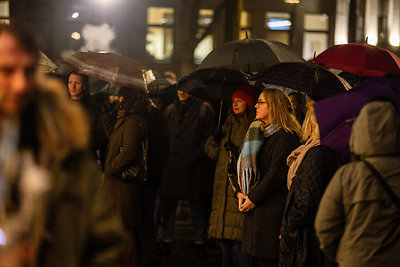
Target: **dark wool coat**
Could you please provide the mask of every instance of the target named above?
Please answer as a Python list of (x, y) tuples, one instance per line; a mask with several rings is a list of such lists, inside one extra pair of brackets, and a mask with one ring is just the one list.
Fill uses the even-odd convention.
[[(230, 141), (240, 150), (243, 141), (251, 121), (249, 118), (243, 117), (237, 117), (232, 113), (230, 113), (227, 118), (222, 128), (223, 137), (220, 143), (215, 143), (213, 137), (209, 138), (206, 143), (205, 150), (206, 154), (212, 159), (218, 159), (216, 166), (214, 184), (211, 217), (210, 215), (209, 237), (211, 238), (226, 239), (240, 241), (242, 240), (243, 214), (238, 211), (238, 201), (235, 197), (235, 190), (232, 186), (238, 186), (237, 183), (231, 184), (228, 178), (228, 167), (229, 155), (224, 145), (229, 139), (230, 134)], [(238, 176), (234, 175), (233, 182), (236, 182)]]
[(141, 219), (141, 189), (142, 185), (138, 184), (127, 184), (122, 182), (119, 178), (123, 171), (128, 167), (132, 165), (137, 165), (143, 160), (142, 143), (147, 137), (147, 124), (145, 118), (138, 115), (133, 114), (124, 116), (118, 119), (112, 128), (112, 124), (105, 120), (105, 131), (109, 139), (109, 144), (105, 167), (105, 186), (110, 195), (116, 211), (122, 216), (123, 223), (126, 228), (130, 228), (139, 226)]
[[(203, 151), (205, 142), (214, 130), (214, 116), (206, 105), (200, 103), (197, 99), (191, 98), (188, 102), (188, 106), (186, 111), (180, 114), (182, 108), (178, 108), (180, 104), (176, 103), (172, 104), (166, 109), (164, 114), (167, 121), (167, 130), (169, 138), (169, 155), (166, 163), (164, 167), (164, 171), (160, 189), (161, 197), (188, 200), (201, 200), (204, 185), (203, 180), (204, 180), (202, 168), (204, 165), (205, 156)], [(179, 116), (183, 116), (180, 124), (179, 120)]]
[(320, 249), (318, 240), (316, 236), (313, 224), (320, 200), (331, 178), (342, 162), (337, 152), (325, 146), (321, 145), (309, 150), (299, 167), (288, 194), (282, 224), (280, 247), (280, 266), (312, 267), (335, 266), (335, 264), (328, 261)]
[(72, 101), (79, 103), (83, 107), (87, 114), (88, 118), (90, 122), (90, 149), (95, 158), (97, 158), (97, 151), (101, 152), (100, 153), (101, 164), (104, 164), (107, 146), (107, 139), (104, 133), (100, 118), (101, 114), (101, 105), (96, 102), (93, 96), (86, 94), (81, 99)]
[(260, 173), (260, 180), (251, 191), (248, 198), (256, 205), (255, 208), (245, 213), (244, 220), (243, 232), (242, 251), (255, 257), (263, 258), (277, 261), (279, 257), (279, 236), (282, 217), (286, 201), (287, 189), (287, 176), (288, 168), (286, 160), (290, 153), (300, 145), (299, 139), (296, 135), (288, 133), (282, 129), (269, 137), (264, 139), (264, 143), (257, 157), (257, 163)]

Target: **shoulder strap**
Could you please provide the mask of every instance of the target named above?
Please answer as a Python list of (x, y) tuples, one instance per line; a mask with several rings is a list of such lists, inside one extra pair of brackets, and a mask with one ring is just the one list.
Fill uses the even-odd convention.
[(398, 209), (400, 212), (400, 201), (399, 199), (390, 187), (386, 182), (380, 173), (368, 162), (364, 160), (362, 160), (372, 173), (374, 177), (376, 177), (378, 181), (390, 197), (391, 199)]

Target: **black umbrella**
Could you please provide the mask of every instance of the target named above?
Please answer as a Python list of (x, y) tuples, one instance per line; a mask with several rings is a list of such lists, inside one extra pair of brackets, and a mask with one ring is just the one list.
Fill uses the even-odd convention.
[(217, 100), (224, 99), (225, 101), (229, 101), (232, 94), (237, 87), (244, 84), (248, 84), (248, 78), (244, 73), (237, 70), (222, 68), (210, 68), (206, 69), (200, 69), (180, 78), (178, 83), (178, 87), (183, 88), (180, 90), (190, 93), (195, 96), (202, 98), (213, 100)]
[(248, 84), (248, 79), (244, 73), (233, 69), (217, 68), (210, 68), (206, 69), (200, 69), (185, 76), (181, 77), (178, 83), (178, 88), (195, 96), (206, 99), (219, 101), (219, 112), (218, 127), (220, 126), (223, 107), (223, 102), (230, 102), (230, 99), (234, 91), (240, 86), (244, 84)]
[(324, 68), (316, 64), (307, 62), (293, 62), (289, 63), (279, 63), (256, 74), (251, 79), (251, 80), (262, 83), (280, 86), (281, 87), (290, 88), (297, 91), (303, 92), (309, 95), (314, 99), (318, 100), (335, 95), (342, 92), (348, 91), (351, 87), (344, 79)]
[(256, 72), (281, 62), (302, 62), (305, 60), (295, 52), (288, 46), (282, 43), (275, 41), (268, 41), (260, 39), (245, 39), (222, 44), (208, 54), (199, 67), (200, 69), (204, 68), (221, 67), (221, 66), (235, 69), (247, 72)]

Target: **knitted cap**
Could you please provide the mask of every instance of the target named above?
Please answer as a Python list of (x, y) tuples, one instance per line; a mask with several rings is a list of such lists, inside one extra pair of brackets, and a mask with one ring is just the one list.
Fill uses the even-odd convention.
[(238, 98), (245, 102), (245, 103), (251, 107), (253, 107), (255, 103), (255, 101), (253, 97), (253, 89), (251, 86), (247, 85), (242, 85), (236, 90), (234, 92), (231, 99)]

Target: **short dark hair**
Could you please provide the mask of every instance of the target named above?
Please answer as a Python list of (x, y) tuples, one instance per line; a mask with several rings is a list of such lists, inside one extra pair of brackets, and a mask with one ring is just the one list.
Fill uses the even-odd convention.
[(0, 23), (0, 35), (6, 33), (14, 37), (22, 48), (27, 52), (32, 55), (38, 60), (39, 56), (39, 48), (37, 40), (34, 34), (32, 29), (25, 23), (21, 21), (12, 19), (9, 24)]
[(81, 73), (79, 73), (75, 71), (72, 71), (68, 74), (67, 79), (67, 84), (69, 80), (69, 79), (72, 74), (78, 75), (82, 77), (82, 81), (85, 86), (85, 91), (89, 91), (89, 78), (88, 76)]

